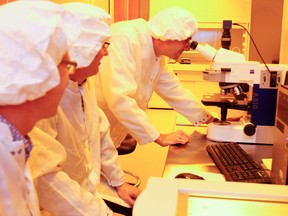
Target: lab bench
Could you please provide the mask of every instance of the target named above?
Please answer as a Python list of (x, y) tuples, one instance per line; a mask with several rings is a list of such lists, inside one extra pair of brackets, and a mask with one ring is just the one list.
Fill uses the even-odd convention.
[[(170, 146), (168, 152), (163, 172), (163, 178), (155, 177), (150, 177), (145, 189), (137, 199), (133, 209), (133, 216), (140, 216), (145, 215), (188, 216), (192, 215), (197, 216), (218, 216), (227, 214), (235, 216), (240, 216), (244, 215), (249, 216), (259, 215), (268, 216), (273, 214), (283, 216), (288, 214), (288, 187), (284, 185), (261, 184), (234, 182), (229, 182), (225, 180), (209, 155), (206, 150), (206, 146), (215, 142), (206, 139), (207, 127), (181, 126), (176, 125), (174, 130), (180, 129), (191, 135), (189, 143), (184, 146)], [(240, 144), (243, 149), (260, 165), (263, 158), (272, 158), (272, 145), (248, 144)], [(173, 178), (178, 173), (189, 171), (192, 173), (212, 174), (212, 177), (218, 177), (211, 180), (183, 179)]]
[[(175, 125), (175, 131), (180, 129), (191, 135), (188, 145), (178, 146), (170, 146), (168, 152), (163, 172), (163, 177), (172, 177), (172, 170), (175, 175), (178, 170), (180, 173), (184, 171), (190, 171), (195, 173), (195, 174), (204, 172), (211, 173), (220, 174), (220, 172), (216, 166), (206, 150), (206, 146), (214, 142), (206, 139), (207, 127), (203, 126), (199, 127), (189, 126), (179, 126)], [(272, 158), (272, 145), (262, 144), (239, 144), (254, 160), (258, 165), (263, 164), (262, 159)], [(267, 172), (269, 175), (269, 170)], [(222, 135), (225, 136), (225, 134)]]

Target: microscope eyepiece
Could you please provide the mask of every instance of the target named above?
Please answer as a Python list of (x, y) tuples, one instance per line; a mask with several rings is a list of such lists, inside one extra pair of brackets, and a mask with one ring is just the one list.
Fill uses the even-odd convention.
[(190, 48), (199, 52), (203, 57), (209, 61), (213, 61), (213, 59), (215, 56), (217, 52), (217, 50), (208, 44), (207, 43), (203, 45), (204, 44), (198, 44), (198, 42), (196, 41), (192, 41), (191, 45), (190, 43)]
[(192, 41), (191, 45), (190, 43), (190, 48), (194, 50), (195, 50), (198, 45), (198, 42), (194, 41)]

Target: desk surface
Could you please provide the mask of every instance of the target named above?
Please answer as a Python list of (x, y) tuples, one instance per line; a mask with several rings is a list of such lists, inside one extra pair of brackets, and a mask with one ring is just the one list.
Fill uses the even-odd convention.
[[(188, 145), (182, 147), (170, 146), (169, 148), (163, 173), (163, 176), (168, 178), (150, 178), (146, 188), (136, 200), (133, 210), (133, 215), (137, 216), (148, 215), (154, 216), (159, 215), (174, 216), (182, 215), (209, 216), (222, 215), (226, 213), (239, 216), (245, 215), (248, 216), (261, 215), (265, 216), (276, 215), (288, 215), (288, 187), (283, 185), (259, 184), (236, 182), (226, 182), (216, 166), (206, 151), (206, 146), (213, 142), (206, 139), (207, 127), (176, 126), (175, 130), (181, 129), (192, 136)], [(171, 178), (171, 173), (175, 172), (175, 168), (180, 172), (184, 169), (189, 169), (197, 171), (205, 172), (222, 177), (219, 182), (196, 180), (179, 179)], [(243, 144), (242, 146), (253, 158), (256, 162), (260, 164), (262, 158), (271, 158), (272, 154), (272, 145), (253, 145)], [(184, 199), (181, 198), (182, 194), (187, 195)]]
[[(177, 168), (180, 172), (181, 168), (184, 170), (190, 169), (196, 171), (213, 173), (220, 174), (220, 172), (209, 155), (206, 150), (207, 145), (215, 142), (207, 140), (206, 137), (207, 127), (180, 126), (176, 126), (175, 130), (180, 129), (191, 135), (190, 141), (187, 145), (183, 146), (170, 146), (169, 148), (163, 173), (163, 177), (168, 177), (171, 173), (172, 169)], [(254, 145), (250, 144), (241, 144), (241, 147), (254, 159), (256, 163), (261, 164), (263, 158), (272, 158), (272, 145), (262, 145), (258, 144)]]

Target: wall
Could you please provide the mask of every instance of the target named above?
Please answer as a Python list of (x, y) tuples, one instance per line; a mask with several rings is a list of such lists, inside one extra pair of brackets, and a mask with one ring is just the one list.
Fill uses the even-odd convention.
[(5, 4), (11, 2), (16, 0), (0, 0), (0, 5)]
[[(157, 12), (167, 7), (172, 6), (177, 6), (186, 8), (188, 11), (192, 12), (194, 16), (198, 19), (199, 22), (218, 22), (222, 23), (222, 20), (227, 19), (233, 19), (234, 22), (250, 22), (251, 4), (251, 0), (200, 0), (202, 1), (196, 0), (150, 0), (150, 15), (153, 16)], [(241, 9), (241, 12), (238, 10)]]
[[(221, 47), (222, 26), (223, 20), (231, 20), (234, 22), (242, 24), (245, 28), (249, 30), (250, 26), (251, 8), (252, 3), (250, 2), (253, 0), (216, 0), (202, 0), (201, 2), (198, 0), (176, 0), (178, 1), (170, 0), (150, 0), (150, 15), (152, 16), (159, 11), (165, 8), (172, 6), (177, 6), (185, 8), (189, 11), (195, 16), (198, 21), (199, 25), (199, 29), (198, 34), (194, 35), (193, 39), (199, 42), (206, 42), (217, 49)], [(249, 58), (249, 45), (250, 40), (245, 32), (245, 30), (240, 27), (233, 25), (231, 30), (232, 42), (230, 49), (241, 53), (245, 56), (248, 61)]]
[[(95, 5), (104, 9), (109, 13), (110, 11), (110, 0), (50, 0), (57, 3), (75, 2), (81, 2), (90, 4)], [(0, 0), (0, 5), (3, 4), (15, 1), (16, 0)]]
[(149, 18), (149, 9), (150, 1), (144, 0), (111, 0), (112, 3), (113, 1), (113, 13), (110, 14), (112, 14), (114, 18), (114, 22), (122, 21), (125, 20), (129, 20), (138, 18), (142, 18), (148, 20)]
[[(150, 14), (153, 15), (158, 11), (166, 7), (173, 6), (179, 6), (184, 7), (193, 13), (197, 18), (200, 23), (209, 21), (218, 22), (222, 22), (223, 19), (229, 19), (233, 16), (233, 22), (250, 22), (250, 32), (256, 43), (258, 48), (262, 54), (263, 57), (267, 63), (271, 63), (274, 61), (279, 61), (280, 49), (282, 16), (283, 0), (229, 0), (202, 0), (201, 2), (197, 0), (150, 0)], [(248, 56), (249, 60), (253, 60), (262, 62), (253, 44), (250, 43)], [(249, 4), (252, 4), (251, 11), (251, 15), (247, 15), (247, 11), (249, 11)]]
[(102, 8), (108, 12), (109, 14), (110, 10), (110, 0), (51, 0), (54, 2), (59, 3), (76, 2), (81, 2), (91, 4)]
[[(282, 41), (281, 56), (285, 59), (280, 62), (284, 63), (288, 63), (288, 52), (286, 47), (288, 47), (288, 32), (287, 28), (288, 24), (287, 11), (286, 14), (286, 19), (283, 19), (284, 23), (282, 26), (282, 22), (283, 0), (232, 0), (202, 0), (200, 3), (199, 0), (133, 0), (77, 0), (99, 6), (103, 8), (113, 16), (114, 14), (120, 16), (116, 21), (141, 17), (147, 20), (149, 15), (153, 15), (158, 11), (169, 6), (182, 6), (193, 12), (199, 21), (204, 23), (213, 20), (213, 22), (222, 22), (223, 19), (231, 19), (229, 14), (233, 14), (233, 21), (237, 22), (250, 20), (250, 16), (245, 12), (249, 11), (249, 5), (252, 1), (252, 6), (250, 32), (255, 41), (260, 52), (267, 63), (278, 62), (280, 58), (281, 28), (282, 30)], [(253, 44), (250, 44), (249, 52), (247, 56), (249, 56), (249, 60), (253, 60), (262, 62)], [(117, 7), (118, 2), (129, 2), (127, 8)], [(13, 0), (0, 0), (0, 5), (11, 1)], [(68, 2), (74, 0), (53, 0), (56, 2)], [(288, 5), (287, 0), (286, 0), (286, 12)], [(233, 7), (227, 7), (232, 4), (230, 3), (233, 2)], [(116, 11), (114, 11), (114, 3)]]
[[(281, 36), (283, 0), (273, 0), (275, 1), (267, 0), (252, 0), (251, 28), (251, 34), (254, 39), (261, 54), (266, 62), (267, 63), (272, 63), (273, 61), (277, 62), (279, 61)], [(254, 46), (250, 42), (250, 60), (253, 60), (262, 62)]]
[(283, 9), (282, 27), (281, 41), (280, 54), (280, 63), (284, 64), (288, 64), (288, 0), (284, 0)]

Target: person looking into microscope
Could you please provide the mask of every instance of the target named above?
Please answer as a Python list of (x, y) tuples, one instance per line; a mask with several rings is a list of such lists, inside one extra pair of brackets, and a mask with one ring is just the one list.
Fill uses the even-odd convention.
[(109, 56), (101, 64), (100, 69), (101, 73), (96, 77), (98, 99), (99, 105), (103, 110), (108, 118), (111, 126), (111, 136), (117, 148), (129, 133), (139, 144), (146, 144), (151, 142), (155, 142), (161, 146), (165, 146), (178, 143), (185, 144), (189, 141), (189, 135), (180, 130), (167, 134), (161, 134), (155, 126), (149, 121), (145, 111), (147, 109), (148, 103), (154, 91), (170, 105), (175, 110), (184, 116), (196, 126), (206, 123), (212, 122), (214, 118), (203, 104), (199, 101), (187, 90), (183, 88), (175, 74), (167, 71), (165, 67), (164, 56), (177, 60), (182, 53), (190, 49), (190, 42), (193, 36), (197, 31), (197, 22), (194, 16), (185, 9), (174, 7), (162, 10), (147, 22), (143, 19), (138, 19), (120, 22), (113, 24), (111, 28), (112, 35), (111, 44), (109, 48)]

